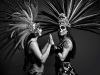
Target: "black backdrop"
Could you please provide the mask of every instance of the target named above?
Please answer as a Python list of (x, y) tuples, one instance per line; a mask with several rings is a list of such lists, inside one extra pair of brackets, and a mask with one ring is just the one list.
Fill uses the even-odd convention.
[[(79, 30), (73, 29), (72, 28), (71, 33), (76, 43), (76, 53), (75, 58), (71, 60), (72, 65), (77, 73), (79, 74), (77, 75), (100, 75), (100, 71), (99, 70), (100, 66), (99, 62), (100, 64), (99, 56), (100, 58), (100, 35), (95, 34), (90, 32)], [(20, 51), (17, 51), (13, 58), (9, 68), (7, 68), (8, 64), (7, 66), (8, 62), (6, 62), (8, 61), (2, 62), (3, 57), (3, 53), (2, 56), (0, 58), (0, 75), (27, 75), (27, 72), (24, 72), (23, 69), (24, 59)], [(45, 66), (44, 75), (54, 75), (55, 73), (54, 68), (54, 64), (55, 60), (54, 59), (54, 55), (51, 56), (50, 55), (45, 64)], [(48, 39), (48, 35), (43, 37), (38, 40), (40, 47), (43, 47), (47, 41)], [(0, 10), (5, 10), (10, 11), (10, 7), (9, 9), (5, 4), (0, 1)], [(45, 7), (43, 0), (38, 0), (39, 2), (39, 10), (43, 9), (46, 10), (48, 10)], [(56, 31), (55, 33), (52, 33), (55, 43), (56, 45), (59, 42)], [(12, 0), (6, 0), (14, 4), (15, 5), (16, 3)], [(21, 3), (22, 1), (20, 0), (19, 2)], [(1, 12), (0, 15), (1, 16), (2, 16)]]

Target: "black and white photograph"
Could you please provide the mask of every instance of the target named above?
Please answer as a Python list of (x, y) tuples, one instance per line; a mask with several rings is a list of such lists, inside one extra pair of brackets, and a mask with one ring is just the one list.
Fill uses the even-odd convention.
[(0, 0), (0, 75), (100, 75), (100, 70), (99, 72), (100, 64), (100, 59), (99, 61), (100, 53), (100, 4), (100, 0)]

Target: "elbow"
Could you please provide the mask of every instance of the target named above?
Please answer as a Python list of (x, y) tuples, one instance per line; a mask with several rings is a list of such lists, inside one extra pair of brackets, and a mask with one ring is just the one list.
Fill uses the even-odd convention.
[(60, 53), (58, 53), (59, 59), (62, 61), (66, 60), (65, 59), (65, 57)]
[(41, 58), (41, 63), (45, 63), (46, 60), (42, 59)]
[(45, 60), (41, 60), (41, 63), (45, 63)]
[(41, 56), (40, 61), (41, 63), (45, 63), (45, 61)]
[(66, 59), (64, 58), (60, 58), (61, 61), (64, 61)]

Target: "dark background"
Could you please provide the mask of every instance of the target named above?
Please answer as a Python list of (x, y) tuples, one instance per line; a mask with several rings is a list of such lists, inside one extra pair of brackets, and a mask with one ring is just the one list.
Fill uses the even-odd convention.
[[(100, 75), (100, 69), (99, 71), (100, 65), (100, 59), (99, 61), (100, 53), (100, 35), (95, 34), (90, 32), (80, 30), (72, 29), (71, 31), (71, 35), (72, 35), (76, 43), (76, 53), (75, 58), (71, 60), (71, 63), (78, 75)], [(18, 50), (14, 56), (10, 65), (9, 66), (11, 67), (8, 67), (8, 63), (7, 61), (3, 62), (2, 59), (3, 61), (3, 53), (2, 56), (0, 56), (0, 75), (27, 75), (27, 70), (25, 73), (23, 70), (24, 58), (19, 50)], [(50, 56), (49, 56), (45, 64), (45, 66), (44, 75), (53, 75), (55, 74), (54, 67), (54, 61), (55, 63), (54, 55)], [(43, 37), (38, 40), (40, 47), (43, 47), (46, 43), (48, 39), (48, 35)], [(0, 10), (3, 10), (10, 11), (10, 8), (0, 1)], [(42, 10), (46, 10), (43, 0), (38, 0), (39, 2), (39, 10), (44, 9)], [(56, 45), (59, 42), (56, 31), (55, 33), (52, 33), (55, 43)], [(10, 2), (14, 5), (16, 5), (16, 3), (12, 0), (6, 0)], [(22, 0), (18, 1), (21, 3), (22, 3)], [(0, 13), (0, 15), (4, 15), (2, 14)]]

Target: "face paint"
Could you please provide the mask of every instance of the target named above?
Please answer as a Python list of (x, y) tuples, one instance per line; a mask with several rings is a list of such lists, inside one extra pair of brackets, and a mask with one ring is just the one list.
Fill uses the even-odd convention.
[(42, 34), (42, 30), (43, 29), (39, 28), (38, 29), (39, 36), (43, 35)]
[(67, 28), (67, 27), (71, 27), (70, 26), (69, 22), (66, 16), (64, 15), (66, 14), (61, 13), (59, 16), (59, 29), (60, 27), (59, 31), (61, 36), (66, 35), (68, 31)]
[(66, 35), (68, 31), (67, 30), (66, 26), (62, 25), (60, 25), (60, 27), (59, 31), (61, 36)]

